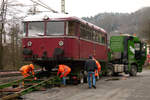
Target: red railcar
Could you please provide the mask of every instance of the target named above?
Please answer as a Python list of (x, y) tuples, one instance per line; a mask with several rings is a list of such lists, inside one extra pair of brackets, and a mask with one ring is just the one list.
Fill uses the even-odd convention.
[(68, 64), (74, 70), (79, 69), (77, 68), (82, 68), (84, 65), (85, 60), (87, 59), (89, 55), (92, 55), (102, 63), (104, 62), (104, 63), (108, 61), (107, 54), (107, 34), (103, 29), (96, 26), (79, 18), (67, 15), (57, 14), (53, 14), (49, 13), (45, 14), (46, 13), (42, 13), (38, 15), (33, 15), (28, 17), (24, 19), (24, 30), (25, 36), (22, 40), (23, 51), (24, 59), (30, 61), (43, 67), (44, 67), (49, 70), (55, 66), (56, 64), (65, 63), (63, 64)]

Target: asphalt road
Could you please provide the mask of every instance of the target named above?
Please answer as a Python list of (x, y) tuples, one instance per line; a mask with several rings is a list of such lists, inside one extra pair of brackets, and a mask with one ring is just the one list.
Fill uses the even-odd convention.
[(29, 94), (23, 96), (24, 100), (150, 100), (150, 70), (144, 70), (143, 72), (138, 74), (136, 77), (120, 76), (116, 78), (114, 79), (116, 80), (111, 80), (111, 77), (103, 78), (96, 83), (97, 89), (91, 88), (93, 89), (88, 89), (88, 85), (86, 84), (82, 84), (75, 86), (68, 86), (61, 88), (55, 87), (57, 88), (48, 89), (45, 91), (41, 91), (33, 92)]

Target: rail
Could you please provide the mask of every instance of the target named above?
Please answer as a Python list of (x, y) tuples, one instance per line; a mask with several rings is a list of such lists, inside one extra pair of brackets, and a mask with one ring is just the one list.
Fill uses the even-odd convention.
[[(29, 77), (15, 81), (3, 84), (0, 85), (0, 91), (1, 95), (0, 96), (0, 100), (9, 100), (19, 97), (35, 90), (37, 90), (41, 87), (48, 85), (54, 86), (55, 85), (60, 85), (60, 79), (57, 77), (50, 77), (46, 79), (39, 79), (35, 80), (31, 77), (33, 76), (31, 76)], [(9, 93), (7, 94), (4, 93)]]

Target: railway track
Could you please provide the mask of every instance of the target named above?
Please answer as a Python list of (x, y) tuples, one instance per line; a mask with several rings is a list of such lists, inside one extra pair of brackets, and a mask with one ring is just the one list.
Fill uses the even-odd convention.
[[(21, 73), (18, 71), (13, 70), (15, 71), (6, 70), (8, 71), (0, 71), (0, 78), (3, 77), (18, 76), (21, 76)], [(40, 70), (41, 69), (36, 69), (35, 72), (39, 72)]]
[(52, 87), (58, 85), (56, 86), (60, 85), (60, 80), (59, 78), (55, 76), (55, 77), (42, 78), (35, 80), (34, 80), (32, 76), (18, 80), (3, 84), (0, 84), (0, 100), (11, 100), (19, 97), (23, 95), (33, 91), (36, 90), (45, 90), (44, 88), (40, 88), (44, 86)]
[(5, 77), (16, 76), (20, 76), (21, 75), (19, 71), (0, 71), (0, 78)]

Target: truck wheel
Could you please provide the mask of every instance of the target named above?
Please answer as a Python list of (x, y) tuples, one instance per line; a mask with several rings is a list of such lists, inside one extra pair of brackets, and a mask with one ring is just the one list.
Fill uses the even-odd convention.
[(112, 67), (110, 67), (112, 66), (108, 67), (107, 72), (107, 76), (112, 76), (114, 72)]
[(137, 72), (137, 67), (135, 65), (131, 65), (131, 70), (129, 74), (131, 75), (129, 76), (136, 76)]

